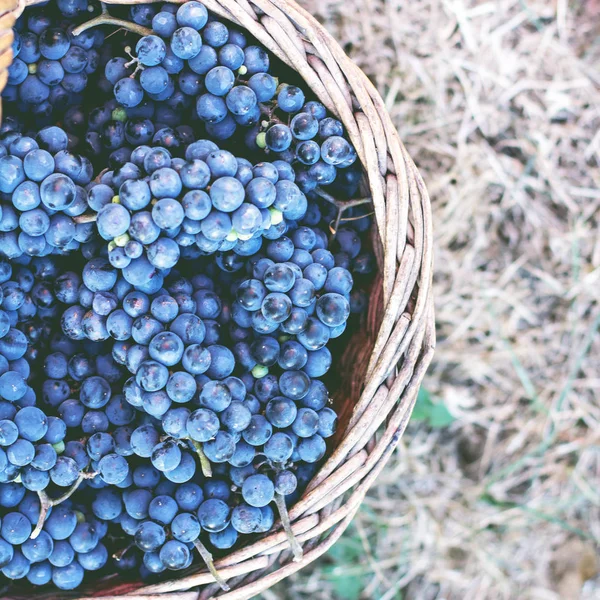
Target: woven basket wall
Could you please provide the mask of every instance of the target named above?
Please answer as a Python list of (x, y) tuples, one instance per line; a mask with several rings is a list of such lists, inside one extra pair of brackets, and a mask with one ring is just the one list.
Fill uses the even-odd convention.
[[(101, 597), (126, 600), (166, 600), (249, 599), (323, 555), (341, 536), (360, 506), (362, 499), (396, 447), (408, 423), (420, 383), (431, 360), (435, 344), (433, 306), (431, 289), (432, 267), (432, 237), (430, 204), (424, 183), (401, 142), (378, 92), (358, 67), (346, 55), (325, 29), (293, 0), (200, 0), (210, 11), (248, 31), (271, 52), (299, 73), (322, 103), (343, 122), (362, 162), (374, 207), (376, 227), (373, 238), (380, 269), (372, 289), (369, 311), (364, 328), (347, 341), (347, 349), (338, 367), (343, 384), (335, 397), (341, 425), (334, 449), (300, 501), (290, 511), (293, 530), (305, 553), (301, 562), (294, 562), (283, 531), (279, 529), (217, 561), (216, 566), (233, 591), (222, 593), (207, 570), (196, 564), (195, 572), (153, 585), (122, 583), (117, 575), (85, 586), (72, 593), (61, 592), (60, 599)], [(0, 89), (4, 88), (11, 59), (12, 24), (25, 8), (36, 1), (0, 0)], [(57, 599), (56, 592), (1, 595), (2, 599)], [(108, 4), (136, 3), (107, 0)]]

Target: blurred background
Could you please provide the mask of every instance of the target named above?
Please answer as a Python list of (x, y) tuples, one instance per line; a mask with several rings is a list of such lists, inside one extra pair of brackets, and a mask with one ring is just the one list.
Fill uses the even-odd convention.
[(302, 0), (377, 85), (407, 148), (421, 170), (431, 194), (435, 224), (438, 349), (405, 437), (348, 531), (324, 559), (262, 596), (267, 600), (451, 599), (588, 600), (600, 598), (598, 543), (600, 539), (600, 303), (600, 235), (600, 2), (596, 0)]

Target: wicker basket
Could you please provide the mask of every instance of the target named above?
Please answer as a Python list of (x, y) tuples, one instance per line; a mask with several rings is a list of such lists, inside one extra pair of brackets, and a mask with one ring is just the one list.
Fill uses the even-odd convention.
[[(293, 0), (201, 0), (209, 10), (247, 30), (272, 53), (300, 74), (323, 104), (343, 122), (361, 160), (372, 199), (377, 228), (373, 235), (380, 273), (372, 288), (369, 312), (363, 330), (350, 338), (338, 369), (344, 382), (335, 395), (341, 425), (334, 449), (302, 497), (289, 512), (293, 530), (305, 553), (301, 561), (294, 563), (285, 534), (281, 528), (215, 562), (217, 568), (232, 590), (221, 592), (208, 570), (197, 567), (194, 573), (158, 584), (122, 583), (116, 575), (85, 585), (74, 593), (60, 593), (61, 599), (100, 597), (135, 600), (165, 599), (204, 600), (215, 597), (225, 600), (247, 600), (322, 556), (341, 536), (360, 506), (362, 499), (396, 447), (408, 422), (422, 378), (431, 360), (435, 344), (434, 318), (431, 287), (432, 271), (432, 230), (429, 198), (422, 179), (401, 142), (381, 99), (371, 82), (347, 56), (326, 30)], [(11, 59), (12, 26), (22, 10), (37, 0), (0, 0), (0, 89), (4, 88)], [(56, 599), (56, 592), (5, 594), (0, 590), (3, 599)], [(136, 2), (105, 1), (110, 4), (131, 4)]]

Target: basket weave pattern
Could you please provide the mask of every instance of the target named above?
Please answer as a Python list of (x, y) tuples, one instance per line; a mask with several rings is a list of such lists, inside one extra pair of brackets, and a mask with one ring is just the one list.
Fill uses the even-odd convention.
[[(338, 540), (359, 508), (362, 499), (396, 447), (408, 423), (420, 383), (431, 360), (435, 344), (432, 293), (432, 236), (429, 198), (420, 175), (401, 142), (376, 88), (312, 16), (291, 0), (200, 0), (210, 11), (248, 31), (273, 54), (299, 73), (322, 103), (343, 122), (365, 170), (377, 224), (375, 247), (381, 272), (372, 289), (366, 330), (350, 338), (339, 368), (344, 384), (338, 394), (341, 427), (334, 450), (298, 503), (289, 510), (293, 530), (305, 553), (301, 562), (293, 562), (284, 531), (278, 530), (216, 561), (216, 566), (233, 590), (222, 593), (207, 570), (154, 585), (118, 584), (114, 578), (82, 588), (79, 593), (125, 600), (149, 600), (157, 597), (181, 600), (206, 600), (215, 597), (225, 600), (247, 600), (320, 557)], [(0, 89), (4, 88), (11, 59), (12, 25), (24, 8), (36, 1), (0, 0)], [(27, 598), (56, 598), (55, 593), (27, 594)], [(108, 4), (123, 4), (115, 0), (107, 0)]]

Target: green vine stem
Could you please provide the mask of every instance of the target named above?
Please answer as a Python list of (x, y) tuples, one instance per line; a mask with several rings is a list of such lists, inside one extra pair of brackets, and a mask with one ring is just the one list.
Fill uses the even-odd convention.
[(196, 539), (194, 542), (194, 546), (198, 551), (203, 560), (216, 581), (223, 591), (228, 591), (231, 589), (222, 577), (221, 577), (214, 564), (212, 555), (200, 540)]
[(88, 473), (80, 473), (77, 479), (69, 489), (63, 494), (56, 498), (50, 498), (45, 491), (41, 490), (37, 492), (40, 502), (40, 512), (36, 526), (31, 535), (31, 539), (36, 539), (42, 530), (44, 524), (49, 510), (53, 507), (58, 505), (70, 498), (74, 492), (78, 489), (82, 482), (86, 479), (91, 479), (98, 474), (94, 472)]
[(284, 496), (278, 493), (275, 493), (275, 502), (280, 515), (281, 521), (292, 551), (295, 562), (299, 562), (303, 557), (303, 551), (294, 534), (292, 529)]
[(150, 29), (142, 26), (125, 20), (112, 17), (109, 13), (104, 3), (101, 4), (102, 10), (100, 15), (80, 25), (73, 30), (73, 35), (77, 36), (89, 29), (97, 26), (106, 25), (111, 25), (125, 29), (142, 36), (150, 35), (154, 32)]
[(203, 449), (201, 444), (195, 440), (189, 438), (189, 442), (193, 447), (197, 454), (199, 458), (203, 475), (206, 477), (212, 477), (212, 470), (210, 462), (204, 453)]

